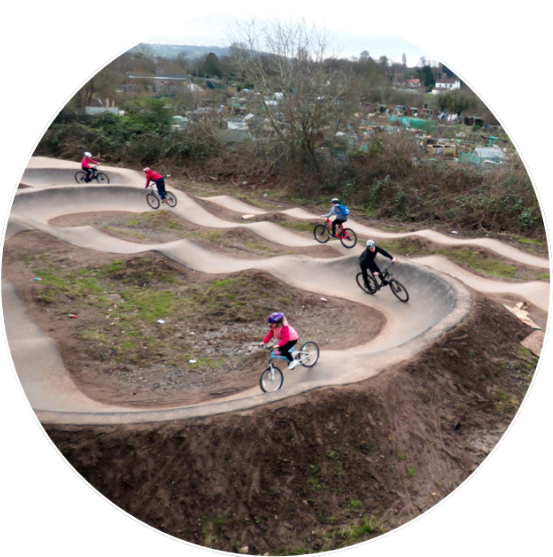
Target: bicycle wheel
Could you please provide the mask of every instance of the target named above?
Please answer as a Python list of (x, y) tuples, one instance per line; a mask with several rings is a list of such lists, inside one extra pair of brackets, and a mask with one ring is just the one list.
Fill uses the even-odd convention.
[(99, 172), (95, 177), (98, 183), (101, 184), (109, 184), (110, 182), (109, 178), (108, 177), (105, 173), (101, 172)]
[(322, 224), (320, 224), (315, 226), (314, 231), (314, 236), (317, 241), (321, 243), (327, 243), (330, 238), (330, 233), (328, 227)]
[(75, 174), (75, 178), (76, 182), (80, 184), (82, 183), (86, 183), (85, 178), (86, 180), (86, 173), (83, 171), (77, 171)]
[(160, 205), (160, 199), (153, 193), (151, 192), (147, 194), (146, 199), (151, 208), (156, 209), (158, 209)]
[(357, 237), (355, 233), (352, 229), (346, 228), (345, 230), (344, 228), (344, 233), (345, 237), (340, 238), (340, 240), (342, 244), (345, 248), (350, 249), (352, 248), (356, 245), (357, 241)]
[(274, 365), (266, 368), (264, 372), (261, 374), (260, 381), (260, 386), (263, 392), (272, 392), (276, 391), (282, 387), (283, 381), (283, 375), (280, 369)]
[(406, 303), (409, 299), (408, 293), (401, 283), (395, 279), (391, 279), (389, 282), (390, 287), (394, 295), (402, 302)]
[(177, 200), (173, 193), (169, 192), (167, 192), (166, 197), (167, 205), (170, 207), (175, 207), (177, 203)]
[(318, 346), (315, 342), (309, 341), (301, 345), (300, 352), (297, 357), (299, 363), (305, 367), (310, 367), (314, 366), (317, 362), (319, 357), (319, 350)]
[(378, 289), (374, 277), (368, 275), (368, 288), (365, 283), (364, 278), (361, 272), (356, 275), (357, 285), (366, 293), (371, 295), (375, 294)]

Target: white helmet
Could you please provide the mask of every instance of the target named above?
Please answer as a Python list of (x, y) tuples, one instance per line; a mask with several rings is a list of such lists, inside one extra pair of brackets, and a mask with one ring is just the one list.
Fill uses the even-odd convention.
[(86, 151), (85, 153), (84, 151), (84, 156), (88, 157), (92, 157), (92, 154), (90, 152)]
[(366, 246), (369, 248), (371, 248), (375, 247), (375, 243), (374, 240), (370, 239), (369, 238), (366, 242)]
[(339, 199), (337, 198), (333, 198), (331, 201), (331, 203), (339, 203)]
[(147, 167), (143, 169), (143, 172), (146, 173), (150, 171), (151, 169), (148, 167)]

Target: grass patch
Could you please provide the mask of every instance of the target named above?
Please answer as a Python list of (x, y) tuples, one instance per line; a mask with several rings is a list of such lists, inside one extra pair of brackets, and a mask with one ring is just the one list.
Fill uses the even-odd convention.
[(170, 290), (156, 291), (131, 288), (120, 293), (125, 302), (125, 310), (137, 312), (142, 320), (152, 323), (157, 321), (160, 317), (166, 317), (170, 314), (175, 298), (175, 294)]
[(550, 273), (545, 272), (537, 275), (537, 280), (542, 280), (549, 281), (550, 279)]
[(516, 267), (507, 264), (503, 262), (484, 255), (469, 248), (434, 251), (430, 253), (440, 253), (453, 260), (459, 263), (464, 264), (472, 270), (490, 275), (499, 278), (506, 279), (510, 279), (514, 278), (516, 271)]
[(544, 242), (536, 239), (522, 238), (521, 237), (518, 241), (521, 243), (528, 245), (535, 245), (540, 246), (544, 245)]
[(283, 221), (278, 223), (280, 225), (295, 231), (304, 232), (313, 232), (314, 227), (315, 225), (310, 222), (301, 221), (295, 222), (287, 222)]

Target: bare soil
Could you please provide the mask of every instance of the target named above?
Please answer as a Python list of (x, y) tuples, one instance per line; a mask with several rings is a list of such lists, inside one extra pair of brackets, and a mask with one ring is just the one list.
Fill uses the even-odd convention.
[[(205, 275), (185, 268), (154, 253), (137, 256), (112, 255), (76, 248), (38, 232), (26, 232), (7, 240), (4, 249), (4, 275), (16, 288), (34, 322), (56, 341), (64, 361), (75, 382), (86, 395), (101, 402), (139, 407), (193, 404), (240, 392), (256, 386), (268, 359), (268, 353), (257, 346), (267, 333), (266, 316), (274, 310), (283, 311), (300, 334), (299, 344), (310, 339), (327, 348), (349, 348), (368, 342), (378, 334), (385, 318), (375, 310), (336, 298), (324, 298), (284, 285), (265, 272), (250, 271), (235, 275)], [(156, 294), (171, 301), (162, 315), (155, 315)], [(77, 319), (68, 318), (72, 313)]]
[(518, 345), (531, 330), (491, 301), (475, 293), (474, 308), (469, 318), (410, 362), (388, 370), (377, 377), (355, 385), (321, 389), (252, 411), (189, 421), (129, 426), (84, 427), (47, 425), (45, 429), (65, 457), (99, 492), (141, 521), (178, 538), (215, 549), (253, 554), (288, 555), (331, 550), (369, 539), (407, 522), (442, 500), (477, 468), (506, 430), (525, 394), (538, 360)]
[[(328, 246), (309, 247), (292, 249), (267, 241), (246, 228), (226, 229), (210, 229), (192, 224), (177, 217), (167, 211), (138, 214), (120, 211), (112, 212), (95, 212), (71, 214), (54, 218), (48, 223), (62, 227), (93, 226), (112, 236), (132, 242), (149, 244), (166, 243), (185, 238), (190, 239), (212, 251), (229, 254), (235, 257), (249, 258), (277, 256), (295, 253), (317, 257), (340, 257), (340, 253)], [(245, 223), (242, 219), (225, 218), (225, 220)], [(209, 209), (214, 209), (218, 206), (208, 203)], [(294, 220), (282, 216), (282, 220), (291, 222)], [(255, 218), (247, 222), (256, 222)], [(236, 218), (236, 213), (231, 214)]]

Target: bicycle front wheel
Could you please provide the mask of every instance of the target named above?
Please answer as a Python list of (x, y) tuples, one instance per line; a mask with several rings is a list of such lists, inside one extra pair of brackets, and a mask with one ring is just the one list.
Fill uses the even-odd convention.
[(260, 386), (263, 392), (272, 392), (276, 391), (282, 387), (283, 381), (283, 375), (280, 369), (274, 365), (272, 366), (268, 366), (265, 370), (261, 375), (260, 380)]
[(167, 192), (166, 197), (167, 205), (172, 208), (176, 206), (177, 202), (177, 200), (173, 193), (169, 192)]
[(368, 285), (365, 284), (364, 278), (361, 272), (357, 274), (356, 278), (358, 286), (366, 293), (371, 295), (375, 294), (378, 288), (375, 280), (373, 276), (368, 276)]
[(98, 183), (101, 184), (109, 184), (110, 182), (109, 178), (108, 177), (105, 173), (101, 172), (99, 172), (95, 177)]
[(344, 229), (344, 236), (340, 238), (340, 240), (342, 244), (345, 248), (350, 249), (354, 247), (356, 245), (357, 241), (357, 237), (355, 233), (352, 229), (348, 228)]
[(329, 241), (330, 237), (330, 233), (328, 228), (324, 225), (320, 224), (315, 226), (314, 231), (314, 236), (317, 241), (321, 243), (325, 243)]
[(160, 205), (160, 201), (159, 198), (153, 193), (151, 192), (147, 194), (146, 198), (147, 202), (152, 209), (158, 209)]
[(389, 283), (391, 289), (393, 293), (400, 301), (404, 303), (408, 302), (409, 298), (408, 293), (404, 287), (400, 282), (395, 279), (391, 279)]
[(82, 183), (86, 183), (86, 173), (83, 171), (77, 171), (75, 174), (75, 178), (76, 182), (80, 184)]
[(319, 349), (318, 345), (314, 342), (308, 341), (301, 346), (300, 351), (297, 357), (298, 362), (305, 367), (313, 367), (317, 363), (319, 356)]

